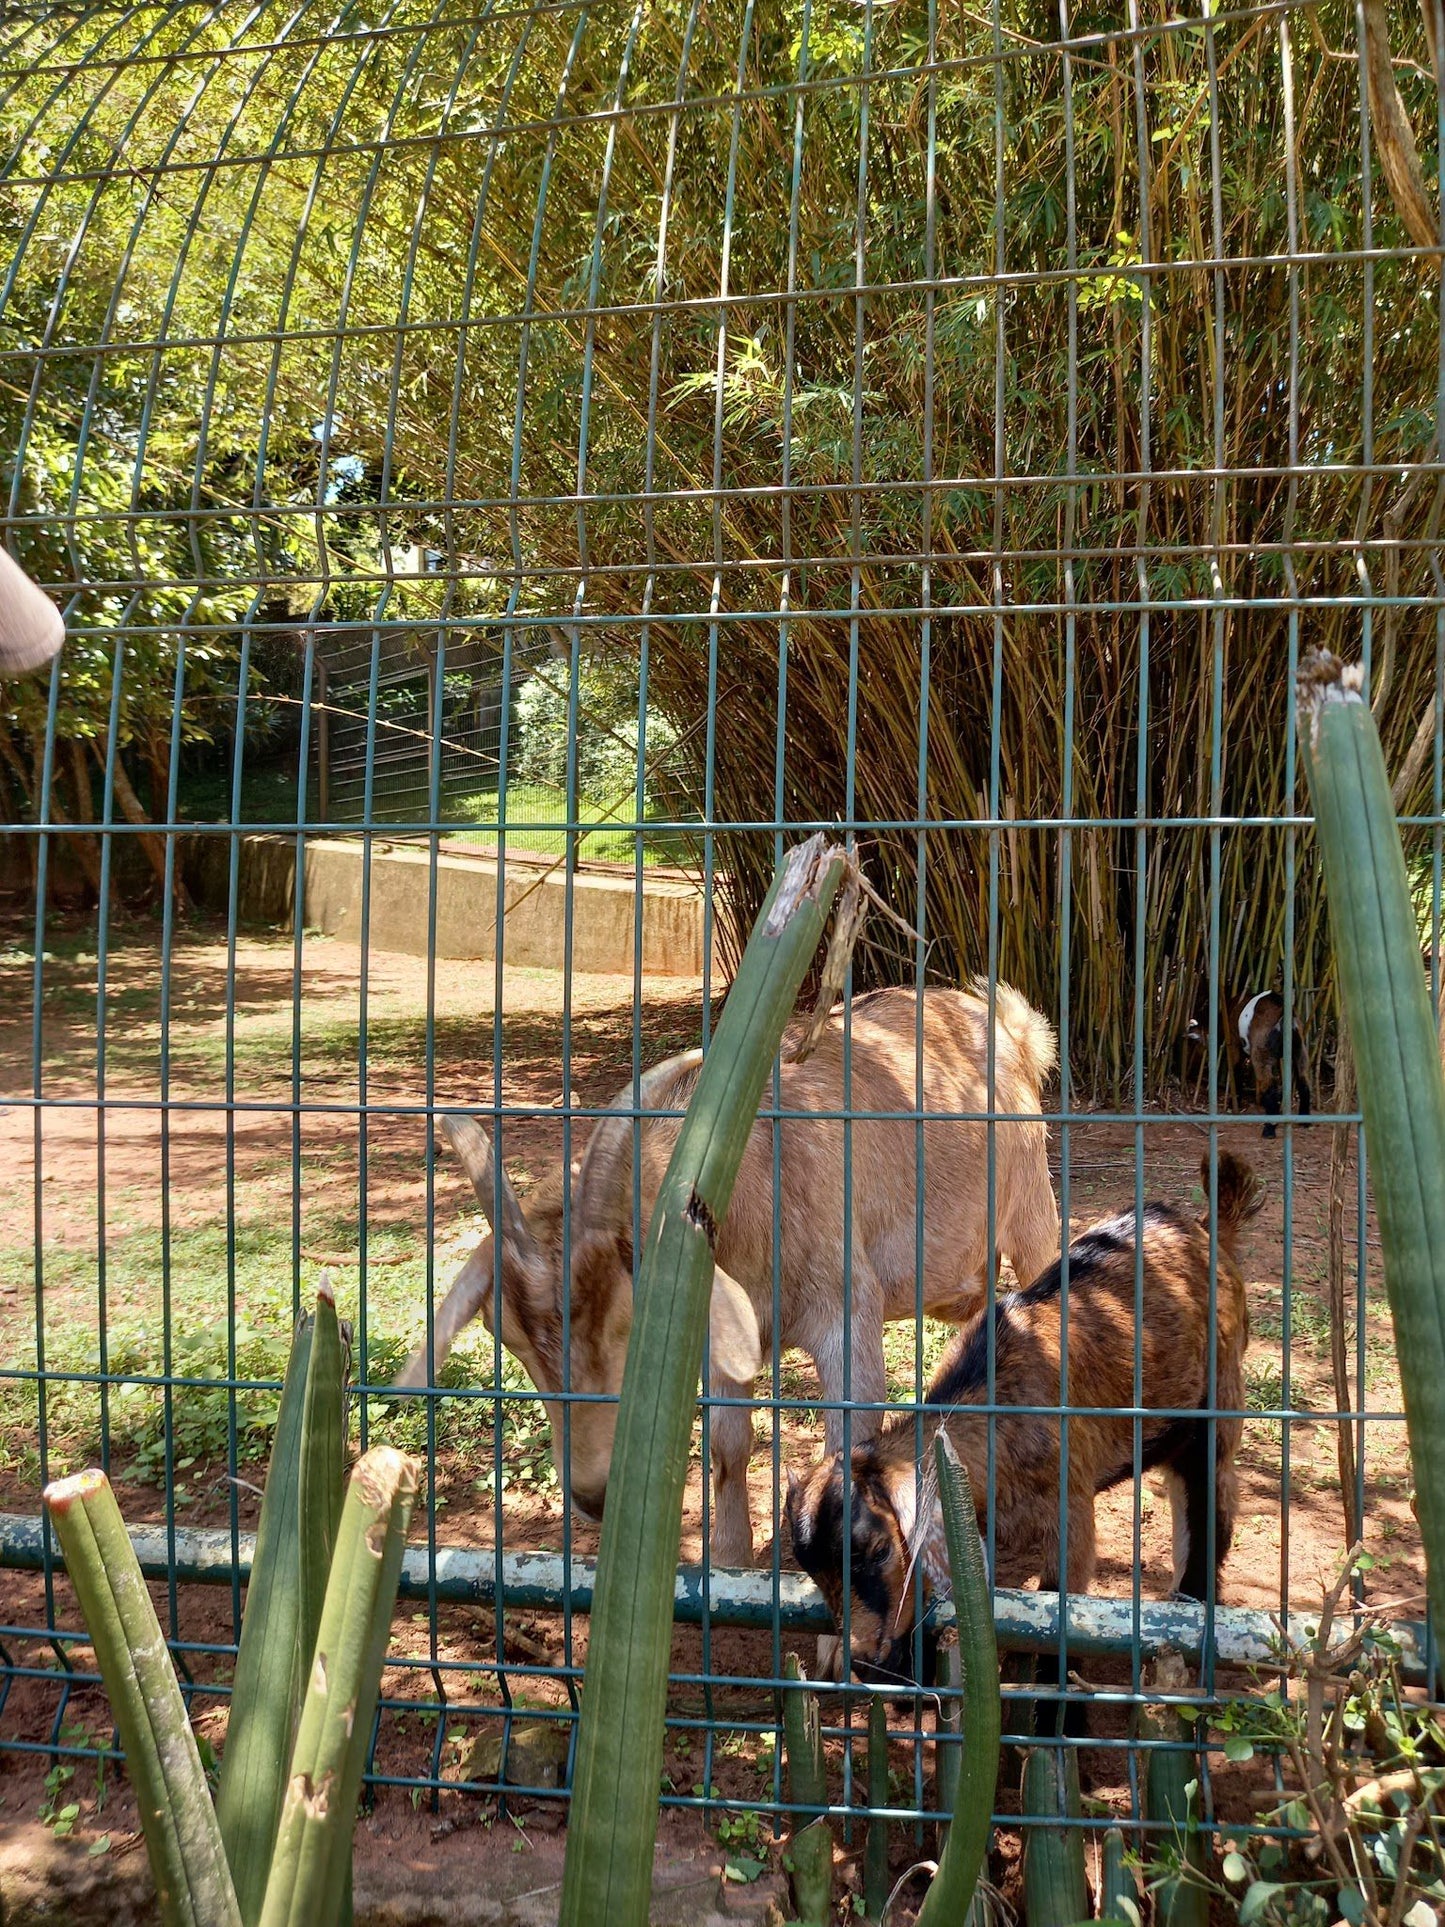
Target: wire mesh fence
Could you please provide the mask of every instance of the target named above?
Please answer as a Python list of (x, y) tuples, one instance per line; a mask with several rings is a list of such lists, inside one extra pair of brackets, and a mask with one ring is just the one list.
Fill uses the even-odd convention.
[[(1407, 841), (1425, 961), (1437, 994), (1443, 839), (1438, 250), (1416, 143), (1436, 147), (1435, 16), (1394, 21), (1394, 103), (1370, 76), (1384, 17), (1332, 3), (1165, 9), (885, 4), (354, 4), (30, 7), (0, 25), (0, 381), (7, 546), (65, 608), (69, 641), (53, 675), (0, 688), (6, 1188), (0, 1304), (0, 1746), (49, 1763), (109, 1741), (37, 1496), (47, 1476), (98, 1457), (141, 1522), (198, 1718), (221, 1727), (255, 1505), (291, 1317), (324, 1268), (354, 1322), (356, 1435), (425, 1449), (430, 1481), (370, 1760), (373, 1786), (566, 1795), (567, 1747), (505, 1755), (528, 1721), (571, 1732), (628, 1293), (596, 1303), (577, 1266), (598, 1227), (566, 1184), (603, 1118), (675, 1114), (635, 1080), (709, 1037), (716, 1002), (781, 851), (817, 827), (854, 839), (878, 900), (853, 959), (833, 1085), (776, 1072), (743, 1280), (763, 1320), (763, 1375), (704, 1395), (683, 1528), (665, 1803), (700, 1809), (745, 1843), (787, 1810), (775, 1693), (799, 1636), (834, 1623), (792, 1554), (786, 1476), (885, 1431), (911, 1478), (940, 1400), (977, 1408), (1000, 1628), (1042, 1670), (1009, 1686), (1019, 1716), (1060, 1689), (1089, 1709), (1095, 1806), (1136, 1826), (1156, 1658), (1180, 1646), (1214, 1712), (1271, 1654), (1269, 1614), (1306, 1613), (1357, 1536), (1378, 1563), (1355, 1590), (1416, 1617), (1422, 1568), (1391, 1343), (1297, 744), (1292, 673), (1313, 644), (1365, 659)], [(1088, 1381), (1095, 1243), (1067, 1258), (1053, 1378), (1010, 1381), (1001, 1297), (1037, 1269), (1007, 1234), (1028, 1118), (1046, 1125), (1049, 1205), (1068, 1234), (1119, 1218), (1125, 1396)], [(556, 1298), (529, 1308), (499, 1239), (473, 1261), (478, 1295), (503, 1304), (439, 1356), (440, 1305), (498, 1202), (433, 1131), (455, 1110), (481, 1115), (526, 1211), (555, 1217)], [(1154, 1353), (1142, 1213), (1153, 1198), (1205, 1219), (1206, 1380)], [(1211, 1471), (1237, 1454), (1233, 1547), (1178, 1606), (1156, 1432), (1203, 1452), (1207, 1545), (1226, 1550)], [(895, 1682), (899, 1822), (935, 1817), (933, 1725), (948, 1691)], [(1067, 1476), (1026, 1469), (1021, 1417), (1073, 1472), (1096, 1420), (1128, 1434), (1099, 1503), (1096, 1573)], [(1228, 1336), (1222, 1152), (1249, 1157), (1267, 1200), (1238, 1247), (1251, 1337)], [(1278, 1794), (1278, 1762), (1227, 1760), (1218, 1732), (1201, 1755), (1205, 1811), (1238, 1820)], [(1008, 985), (1058, 1034), (1058, 1079), (1008, 1084)], [(832, 1687), (827, 1712), (838, 1806), (865, 1812), (856, 1690)], [(1003, 1487), (1024, 1480), (1062, 1545), (1043, 1558), (999, 1540)], [(606, 1229), (634, 1263), (655, 1121)], [(834, 1296), (810, 1326), (799, 1240), (837, 1249)], [(942, 990), (979, 976), (986, 1015), (927, 1041)], [(935, 1377), (955, 1325), (980, 1312), (978, 1382)], [(967, 1206), (1003, 1277), (939, 1230)], [(911, 1574), (911, 1671), (924, 1662), (925, 1560)], [(959, 1049), (983, 1082), (932, 1087), (933, 1067)], [(420, 1390), (393, 1382), (421, 1344)]]

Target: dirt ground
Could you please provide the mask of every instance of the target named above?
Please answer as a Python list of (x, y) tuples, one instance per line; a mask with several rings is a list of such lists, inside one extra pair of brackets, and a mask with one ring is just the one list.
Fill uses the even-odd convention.
[[(163, 1024), (157, 927), (139, 921), (114, 931), (101, 977), (92, 932), (59, 924), (47, 937), (42, 1024), (37, 1047), (28, 930), (0, 923), (0, 1358), (12, 1371), (36, 1364), (36, 1242), (40, 1244), (47, 1351), (78, 1372), (88, 1344), (159, 1342), (163, 1313), (180, 1328), (236, 1319), (283, 1333), (293, 1279), (305, 1290), (327, 1266), (368, 1350), (370, 1436), (387, 1436), (386, 1369), (421, 1332), (427, 1286), (426, 1104), (489, 1101), (498, 1026), (504, 1101), (534, 1112), (507, 1121), (502, 1150), (519, 1190), (587, 1135), (560, 1107), (607, 1103), (629, 1075), (635, 1025), (631, 980), (508, 971), (497, 1020), (493, 966), (376, 955), (327, 939), (243, 935), (229, 958), (224, 932), (203, 924), (177, 932)], [(1250, 1421), (1241, 1454), (1242, 1516), (1222, 1587), (1225, 1602), (1268, 1610), (1313, 1605), (1345, 1548), (1333, 1409), (1327, 1296), (1329, 1129), (1294, 1133), (1292, 1196), (1285, 1196), (1285, 1143), (1226, 1122), (1217, 1141), (1254, 1162), (1269, 1191), (1241, 1252), (1251, 1305)], [(504, 1823), (494, 1799), (425, 1791), (415, 1782), (459, 1777), (477, 1735), (496, 1729), (500, 1667), (518, 1707), (561, 1710), (586, 1649), (586, 1621), (442, 1607), (433, 1632), (424, 1608), (403, 1606), (377, 1741), (377, 1816), (466, 1843), (466, 1854), (527, 1852), (526, 1840), (560, 1824), (559, 1802), (512, 1803)], [(724, 1853), (764, 1859), (769, 1829), (747, 1806), (774, 1798), (772, 1679), (781, 1656), (769, 1634), (678, 1629), (666, 1773), (675, 1797), (738, 1801)], [(1389, 1324), (1372, 1219), (1366, 1221), (1362, 1322), (1349, 1336), (1353, 1403), (1364, 1413), (1366, 1524), (1374, 1599), (1408, 1600), (1423, 1584)], [(66, 1694), (44, 1628), (47, 1590), (41, 1577), (0, 1572), (0, 1657), (20, 1670), (0, 1704), (0, 1823), (43, 1806), (57, 1738), (104, 1730), (103, 1702), (92, 1688)], [(507, 1438), (502, 1487), (505, 1547), (596, 1551), (596, 1532), (567, 1521), (535, 1421)], [(1073, 1229), (1133, 1202), (1135, 1127), (1101, 1120), (1050, 1132), (1055, 1179), (1067, 1153)], [(438, 1450), (433, 1484), (438, 1543), (486, 1547), (496, 1540), (489, 1417), (473, 1404), (473, 1430)], [(1152, 1117), (1141, 1132), (1146, 1195), (1187, 1203), (1209, 1135), (1194, 1118)], [(256, 1494), (204, 1451), (177, 1471), (174, 1516), (183, 1524), (255, 1524)], [(698, 1041), (700, 985), (649, 982), (638, 1026), (644, 1063)], [(435, 1165), (435, 1293), (481, 1227), (465, 1178), (440, 1154)], [(1099, 1815), (1130, 1811), (1125, 1712), (1111, 1706), (1096, 1716), (1085, 1775)], [(226, 1588), (156, 1590), (172, 1633), (204, 1650), (233, 1639), (235, 1601)], [(0, 1415), (0, 1510), (35, 1513), (42, 1456), (10, 1405)], [(1101, 1501), (1098, 1592), (1130, 1597), (1133, 1496), (1127, 1487)], [(1143, 1597), (1165, 1596), (1171, 1568), (1167, 1503), (1146, 1484), (1141, 1520)], [(1224, 1768), (1213, 1772), (1215, 1811), (1247, 1821), (1273, 1789), (1262, 1765)], [(86, 1761), (60, 1791), (80, 1803), (76, 1839), (123, 1833), (123, 1794), (95, 1813), (95, 1768)], [(154, 1468), (119, 1451), (111, 1468), (129, 1518), (168, 1516)], [(95, 1452), (79, 1407), (47, 1430), (43, 1469), (52, 1476)], [(194, 1653), (200, 1731), (222, 1738), (225, 1703), (205, 1691), (228, 1676), (223, 1653)], [(897, 1742), (900, 1806), (931, 1800), (931, 1745)], [(767, 1560), (773, 1505), (770, 1451), (758, 1450), (751, 1473), (754, 1521)], [(780, 1415), (783, 1462), (805, 1459), (818, 1441), (805, 1412)], [(701, 1475), (693, 1463), (682, 1555), (699, 1556)], [(782, 1393), (807, 1397), (812, 1367), (786, 1358)], [(1129, 1667), (1099, 1664), (1090, 1683), (1127, 1689)], [(78, 1624), (63, 1580), (53, 1584), (58, 1624)], [(902, 1823), (895, 1829), (900, 1868), (921, 1849)], [(367, 1252), (365, 1320), (359, 1303), (362, 1236)], [(472, 1360), (485, 1375), (490, 1343), (481, 1333)], [(895, 1328), (895, 1358), (911, 1356), (911, 1336)], [(98, 1136), (97, 1075), (110, 1101)], [(759, 1413), (759, 1441), (779, 1415)]]

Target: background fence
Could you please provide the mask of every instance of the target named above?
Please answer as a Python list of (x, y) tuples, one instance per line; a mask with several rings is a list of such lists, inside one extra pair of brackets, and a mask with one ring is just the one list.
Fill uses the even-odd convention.
[[(47, 1761), (92, 1753), (105, 1724), (71, 1659), (77, 1620), (36, 1519), (42, 1480), (98, 1455), (147, 1521), (198, 1714), (223, 1705), (256, 1461), (264, 1457), (290, 1315), (326, 1265), (355, 1324), (356, 1428), (427, 1448), (433, 1479), (373, 1754), (374, 1780), (434, 1792), (500, 1772), (474, 1744), (527, 1703), (564, 1730), (577, 1701), (593, 1534), (570, 1519), (531, 1383), (478, 1325), (426, 1398), (388, 1389), (478, 1220), (429, 1123), (438, 1106), (484, 1106), (519, 1185), (572, 1157), (633, 1069), (708, 1036), (714, 999), (781, 849), (816, 826), (855, 836), (879, 894), (852, 983), (1012, 981), (1060, 1028), (1061, 1080), (1046, 1104), (1058, 1196), (1074, 1226), (1157, 1194), (1186, 1204), (1221, 1141), (1252, 1156), (1270, 1191), (1245, 1259), (1253, 1316), (1243, 1525), (1223, 1597), (1253, 1613), (1308, 1607), (1358, 1521), (1401, 1598), (1421, 1575), (1391, 1351), (1348, 1087), (1340, 1126), (1260, 1143), (1224, 1061), (1237, 1002), (1279, 987), (1319, 1093), (1334, 1089), (1334, 996), (1319, 876), (1297, 764), (1293, 668), (1315, 643), (1365, 659), (1406, 830), (1433, 984), (1441, 897), (1443, 594), (1432, 16), (1393, 19), (1396, 96), (1365, 78), (1384, 14), (1345, 6), (949, 8), (930, 0), (613, 4), (38, 5), (0, 25), (0, 387), (7, 545), (64, 605), (70, 640), (54, 674), (0, 690), (5, 899), (0, 1464), (6, 1508), (0, 1746)], [(754, 1522), (770, 1546), (752, 1588), (699, 1578), (678, 1643), (666, 1800), (742, 1817), (782, 1801), (771, 1686), (800, 1627), (827, 1623), (778, 1532), (780, 1475), (821, 1437), (812, 1373), (789, 1354), (759, 1386)], [(1102, 1513), (1102, 1644), (1074, 1601), (1072, 1656), (1096, 1688), (1100, 1800), (1137, 1814), (1136, 1730), (1149, 1651), (1172, 1637), (1163, 1517), (1138, 1468)], [(508, 870), (558, 894), (558, 971), (513, 968)], [(695, 977), (643, 970), (656, 866), (699, 927)], [(495, 859), (466, 898), (477, 941), (442, 939), (448, 852), (459, 833)], [(636, 935), (631, 972), (588, 968), (607, 863)], [(291, 924), (248, 923), (264, 837), (284, 839)], [(890, 1395), (916, 1397), (944, 1334), (890, 1327)], [(307, 851), (340, 840), (368, 854), (334, 919)], [(397, 839), (422, 852), (411, 908), (372, 941)], [(705, 1557), (709, 1500), (695, 1468), (683, 1558)], [(934, 1798), (918, 1748), (897, 1811), (923, 1816)], [(1039, 1632), (1010, 1593), (999, 1610), (1025, 1645)]]

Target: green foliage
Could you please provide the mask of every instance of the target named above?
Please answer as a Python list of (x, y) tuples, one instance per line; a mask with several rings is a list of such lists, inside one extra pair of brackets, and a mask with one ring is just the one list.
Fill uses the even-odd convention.
[[(639, 741), (639, 679), (635, 661), (601, 652), (579, 662), (576, 702), (576, 781), (579, 796), (624, 818), (635, 815)], [(566, 799), (571, 705), (569, 667), (559, 659), (528, 678), (515, 701), (515, 774), (520, 783), (547, 786)], [(667, 792), (665, 770), (676, 744), (677, 732), (655, 711), (647, 715), (644, 756), (644, 814), (654, 813)]]
[[(1342, 1919), (1352, 1927), (1429, 1927), (1445, 1903), (1445, 1864), (1439, 1823), (1445, 1792), (1445, 1728), (1438, 1708), (1401, 1684), (1399, 1649), (1384, 1620), (1368, 1610), (1339, 1644), (1337, 1616), (1354, 1572), (1373, 1562), (1358, 1553), (1347, 1559), (1305, 1643), (1282, 1642), (1278, 1660), (1288, 1685), (1275, 1678), (1257, 1692), (1228, 1699), (1208, 1714), (1211, 1741), (1227, 1763), (1241, 1767), (1264, 1755), (1283, 1772), (1284, 1796), (1258, 1806), (1258, 1831), (1229, 1833), (1219, 1864), (1191, 1848), (1201, 1837), (1195, 1764), (1164, 1769), (1187, 1823), (1174, 1837), (1156, 1836), (1144, 1872), (1157, 1904), (1188, 1905), (1200, 1919), (1221, 1903), (1245, 1927), (1326, 1927)], [(1150, 1753), (1150, 1783), (1158, 1760), (1170, 1756)]]
[[(42, 579), (74, 589), (61, 730), (102, 740), (117, 623), (126, 629), (121, 749), (144, 777), (167, 756), (177, 647), (184, 638), (183, 739), (224, 738), (244, 619), (253, 618), (248, 727), (277, 712), (303, 623), (450, 624), (448, 650), (511, 629), (526, 659), (581, 611), (585, 649), (634, 681), (647, 628), (650, 739), (670, 724), (691, 796), (711, 742), (718, 866), (735, 884), (734, 935), (747, 930), (770, 878), (770, 843), (729, 823), (835, 817), (852, 755), (858, 816), (906, 820), (916, 812), (922, 642), (916, 608), (929, 558), (928, 812), (941, 820), (1061, 814), (1066, 704), (1074, 714), (1071, 811), (1115, 826), (1008, 837), (998, 900), (1001, 972), (1036, 999), (1052, 993), (1071, 924), (1075, 1071), (1098, 1090), (1124, 1090), (1133, 1060), (1132, 932), (1144, 930), (1145, 1076), (1167, 1080), (1208, 957), (1209, 831), (1151, 833), (1142, 877), (1129, 815), (1242, 818), (1220, 847), (1225, 983), (1264, 982), (1282, 966), (1287, 840), (1253, 824), (1293, 810), (1280, 676), (1285, 591), (1310, 598), (1311, 637), (1337, 643), (1357, 629), (1355, 560), (1339, 533), (1398, 527), (1384, 735), (1397, 771), (1434, 681), (1427, 496), (1387, 478), (1432, 444), (1438, 328), (1428, 265), (1390, 253), (1406, 238), (1384, 189), (1359, 177), (1359, 80), (1351, 9), (1325, 0), (1315, 33), (1265, 34), (1252, 16), (1144, 27), (1137, 70), (1104, 15), (1072, 19), (1099, 47), (1062, 77), (1055, 21), (1007, 0), (997, 72), (987, 25), (967, 10), (930, 23), (923, 0), (873, 10), (784, 0), (747, 41), (748, 112), (734, 113), (742, 0), (685, 40), (685, 11), (649, 9), (631, 46), (629, 84), (653, 105), (682, 84), (689, 109), (610, 121), (633, 11), (512, 10), (485, 33), (456, 5), (311, 42), (268, 0), (237, 45), (231, 19), (152, 5), (66, 24), (67, 85), (43, 71), (53, 25), (10, 28), (0, 240), (18, 268), (0, 306), (0, 441), (19, 466), (17, 548)], [(987, 843), (965, 827), (927, 836), (927, 924), (942, 975), (978, 966), (990, 926)], [(43, 683), (6, 690), (1, 759), (10, 808), (31, 809)], [(1317, 869), (1297, 846), (1295, 977), (1332, 999)], [(1395, 18), (1396, 81), (1418, 129), (1434, 123), (1422, 22)], [(885, 831), (866, 854), (875, 883), (913, 920), (918, 839)], [(999, 639), (998, 792), (991, 796), (996, 589), (1011, 610)], [(552, 125), (563, 68), (571, 121), (543, 145), (488, 130)], [(859, 978), (902, 967), (880, 920)], [(769, 297), (716, 308), (724, 232), (730, 289)], [(779, 641), (790, 669), (777, 796)], [(791, 221), (797, 83), (809, 87)], [(1361, 481), (1368, 363), (1375, 481)], [(1294, 248), (1323, 256), (1295, 277), (1267, 263)], [(441, 571), (410, 574), (397, 557), (424, 547)], [(1286, 153), (1292, 138), (1299, 221), (1292, 239)], [(849, 744), (849, 664), (857, 653), (857, 737)], [(998, 436), (1010, 488), (986, 485)], [(1150, 712), (1141, 744), (1138, 697), (1147, 652)], [(1218, 716), (1211, 672), (1216, 644), (1227, 657)], [(1241, 265), (1220, 278), (1191, 264), (1217, 255)], [(864, 618), (849, 619), (859, 554)], [(1285, 52), (1298, 119), (1286, 129)], [(869, 169), (858, 198), (865, 98)], [(1007, 305), (986, 279), (1002, 259)]]

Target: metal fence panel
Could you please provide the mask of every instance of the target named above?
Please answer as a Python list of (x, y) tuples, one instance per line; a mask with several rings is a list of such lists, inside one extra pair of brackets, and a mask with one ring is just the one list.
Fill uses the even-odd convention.
[[(1072, 1231), (1160, 1196), (1217, 1222), (1220, 1147), (1249, 1154), (1271, 1195), (1244, 1258), (1254, 1330), (1242, 1409), (1209, 1394), (1178, 1417), (1244, 1424), (1241, 1518), (1218, 1598), (1171, 1604), (1163, 1511), (1147, 1474), (1143, 1257), (1135, 1268), (1131, 1463), (1101, 1514), (1101, 1574), (1091, 1596), (999, 1591), (1003, 1637), (1081, 1676), (1108, 1810), (1135, 1821), (1150, 1660), (1183, 1644), (1212, 1697), (1269, 1663), (1268, 1612), (1303, 1614), (1358, 1531), (1406, 1597), (1423, 1572), (1352, 1087), (1340, 1071), (1321, 885), (1296, 756), (1293, 669), (1312, 643), (1364, 656), (1397, 787), (1432, 985), (1439, 992), (1445, 611), (1438, 536), (1439, 251), (1415, 235), (1377, 164), (1362, 61), (1369, 11), (1275, 3), (1183, 12), (798, 0), (787, 7), (393, 0), (330, 12), (264, 0), (247, 10), (150, 4), (13, 8), (0, 32), (4, 540), (65, 608), (70, 640), (52, 675), (0, 687), (4, 1204), (0, 1306), (0, 1747), (75, 1760), (99, 1744), (75, 1614), (38, 1511), (43, 1480), (97, 1456), (123, 1487), (197, 1711), (221, 1706), (289, 1320), (326, 1267), (356, 1325), (355, 1433), (424, 1448), (432, 1471), (371, 1755), (371, 1782), (441, 1797), (517, 1777), (472, 1744), (529, 1712), (571, 1730), (597, 1532), (568, 1509), (578, 1433), (614, 1389), (580, 1373), (576, 1286), (556, 1308), (560, 1386), (548, 1400), (481, 1323), (422, 1393), (392, 1388), (482, 1221), (433, 1127), (440, 1111), (477, 1109), (519, 1187), (572, 1167), (613, 1099), (639, 1117), (639, 1073), (709, 1036), (715, 1000), (779, 853), (817, 826), (856, 840), (878, 897), (846, 988), (845, 1036), (869, 987), (1013, 983), (1059, 1030), (1061, 1068), (1043, 1108), (1060, 1216)], [(831, 1622), (785, 1544), (785, 1477), (817, 1452), (827, 1399), (786, 1333), (783, 1068), (772, 1085), (772, 1350), (750, 1405), (755, 1569), (715, 1561), (710, 1447), (738, 1400), (706, 1395), (685, 1525), (665, 1802), (721, 1815), (786, 1811), (775, 1704), (785, 1650)], [(872, 1184), (870, 1125), (912, 1126), (911, 1318), (889, 1328), (887, 1400), (854, 1396), (851, 1292), (838, 1312), (844, 1455), (887, 1404), (922, 1407), (947, 1332), (924, 1318), (926, 1121), (922, 1017), (908, 1076), (870, 1107), (845, 1046), (836, 1116), (845, 1196)], [(1284, 1120), (1270, 1143), (1234, 1039), (1241, 1005), (1267, 988), (1283, 994)], [(900, 1817), (931, 1817), (933, 1693), (902, 1690), (911, 1747)], [(987, 1238), (999, 1234), (1001, 1097), (992, 1019), (986, 1054)], [(1071, 1455), (1070, 1336), (1074, 1255), (1065, 1275), (1059, 1393), (1027, 1408)], [(984, 1292), (990, 1519), (1000, 1468), (996, 1279)], [(1418, 22), (1398, 84), (1418, 130), (1440, 112)], [(1062, 1480), (1038, 1497), (1064, 1544), (1079, 1527)], [(850, 1743), (837, 1759), (840, 1809), (867, 1810)], [(836, 1231), (853, 1280), (872, 1234), (846, 1213)], [(1329, 1101), (1329, 1128), (1304, 1128), (1297, 1070)], [(830, 1690), (829, 1733), (859, 1732), (857, 1696)], [(563, 1192), (563, 1276), (585, 1230)]]

